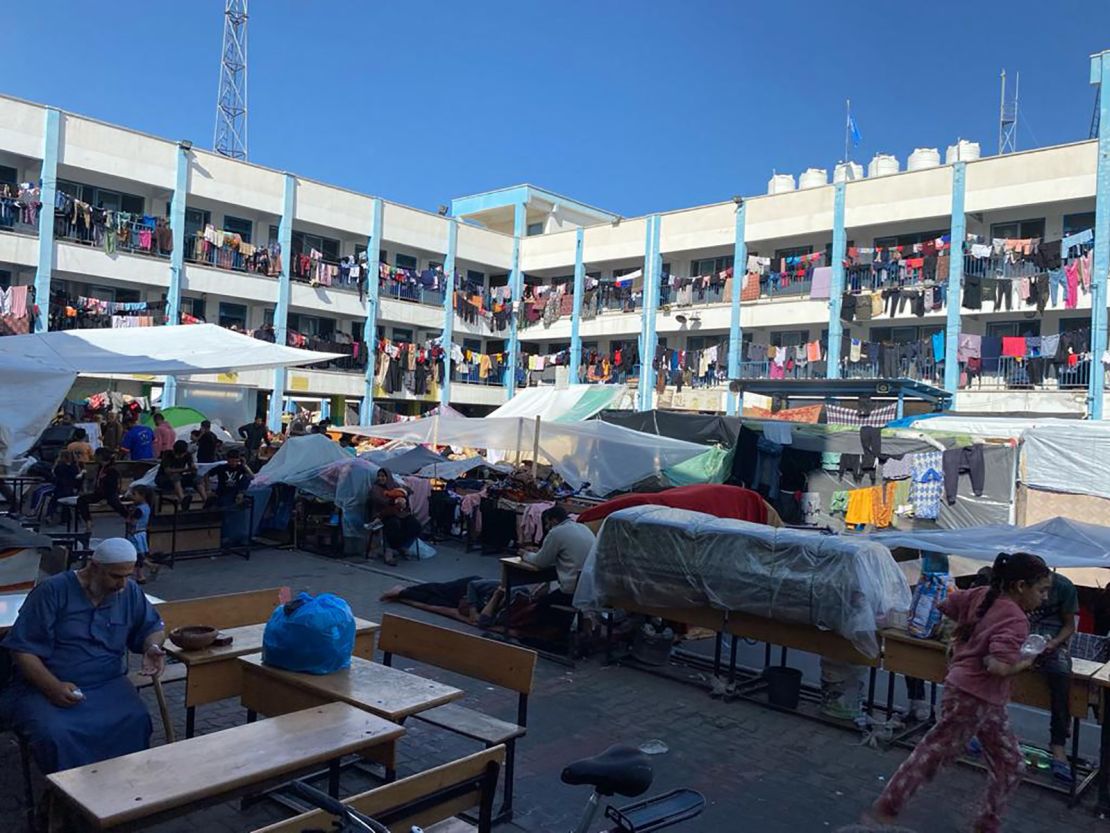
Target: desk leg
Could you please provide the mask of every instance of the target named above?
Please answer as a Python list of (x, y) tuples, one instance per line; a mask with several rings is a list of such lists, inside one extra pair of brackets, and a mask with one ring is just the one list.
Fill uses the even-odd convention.
[(765, 669), (770, 667), (772, 662), (772, 647), (770, 643), (765, 643), (765, 660), (764, 665)]
[(328, 792), (331, 797), (338, 799), (340, 791), (340, 778), (341, 774), (340, 759), (336, 758), (329, 763), (328, 776)]
[(780, 667), (787, 667), (787, 648), (782, 645), (780, 653)]
[(738, 637), (734, 636), (730, 636), (731, 643), (730, 658), (728, 682), (730, 687), (735, 684), (735, 679), (737, 659), (737, 641)]
[(1101, 728), (1097, 803), (1095, 812), (1104, 817), (1110, 814), (1110, 715), (1108, 711), (1110, 707), (1110, 688), (1102, 687), (1102, 693), (1100, 718)]
[(869, 673), (869, 679), (867, 701), (865, 711), (868, 716), (872, 715), (873, 711), (877, 679), (877, 667), (871, 666)]
[(196, 706), (188, 706), (186, 710), (186, 726), (185, 735), (186, 739), (194, 737), (195, 727)]
[(715, 643), (713, 667), (713, 674), (715, 678), (719, 676), (721, 663), (723, 634), (721, 632), (717, 632), (715, 638)]
[(246, 721), (248, 724), (256, 722), (257, 718), (257, 712), (251, 709), (247, 709), (247, 714)]
[(887, 690), (886, 713), (888, 721), (892, 719), (894, 711), (894, 703), (896, 676), (895, 672), (888, 672), (888, 685)]

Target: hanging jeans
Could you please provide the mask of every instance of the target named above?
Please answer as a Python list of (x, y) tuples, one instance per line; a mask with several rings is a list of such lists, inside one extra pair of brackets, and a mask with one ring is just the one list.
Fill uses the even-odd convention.
[(996, 282), (994, 305), (994, 311), (1000, 311), (1004, 302), (1007, 311), (1012, 311), (1012, 280), (1003, 278), (999, 278)]
[(975, 496), (982, 496), (984, 488), (985, 468), (983, 446), (977, 444), (965, 447), (946, 450), (943, 454), (942, 464), (944, 476), (945, 495), (948, 504), (953, 505), (956, 501), (960, 474), (967, 472), (970, 477), (973, 492)]
[(1052, 269), (1048, 274), (1051, 304), (1055, 307), (1058, 303), (1058, 295), (1063, 297), (1065, 301), (1067, 297), (1067, 279), (1063, 269)]

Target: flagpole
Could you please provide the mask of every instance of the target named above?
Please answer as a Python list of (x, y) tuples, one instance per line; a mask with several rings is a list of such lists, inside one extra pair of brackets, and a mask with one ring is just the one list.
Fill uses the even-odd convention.
[(844, 161), (847, 163), (849, 159), (850, 123), (851, 125), (850, 104), (850, 99), (846, 99), (846, 111), (845, 132), (844, 155)]

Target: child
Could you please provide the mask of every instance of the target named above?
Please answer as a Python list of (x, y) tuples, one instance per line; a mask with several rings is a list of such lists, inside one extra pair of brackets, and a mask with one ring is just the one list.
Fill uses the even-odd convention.
[[(84, 472), (77, 463), (75, 454), (68, 450), (64, 450), (59, 453), (52, 471), (54, 486), (50, 504), (48, 508), (48, 515), (54, 516), (60, 499), (73, 497), (78, 495), (81, 478)], [(66, 520), (68, 520), (69, 507), (64, 507)]]
[(1029, 634), (1028, 613), (1044, 604), (1052, 578), (1042, 558), (1026, 553), (1000, 554), (994, 563), (990, 586), (952, 593), (940, 607), (943, 613), (957, 622), (939, 721), (901, 765), (865, 818), (868, 823), (892, 824), (913, 794), (936, 774), (941, 766), (958, 758), (974, 735), (986, 753), (989, 774), (984, 807), (972, 829), (978, 833), (998, 833), (1005, 799), (1020, 782), (1023, 757), (1008, 721), (1006, 707), (1010, 692), (1009, 678), (1031, 667), (1037, 657), (1023, 658), (1021, 648)]
[(147, 530), (151, 512), (151, 506), (153, 499), (153, 492), (148, 486), (140, 485), (132, 488), (131, 493), (133, 507), (128, 516), (126, 526), (126, 537), (135, 547), (137, 555), (134, 577), (136, 582), (145, 585), (146, 577), (143, 571), (146, 558), (149, 553)]

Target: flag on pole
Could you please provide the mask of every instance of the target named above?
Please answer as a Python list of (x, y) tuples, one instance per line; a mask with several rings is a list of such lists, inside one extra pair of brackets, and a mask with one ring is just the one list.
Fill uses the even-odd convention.
[(861, 134), (853, 116), (849, 112), (848, 119), (848, 126), (853, 146), (858, 148), (862, 140)]

